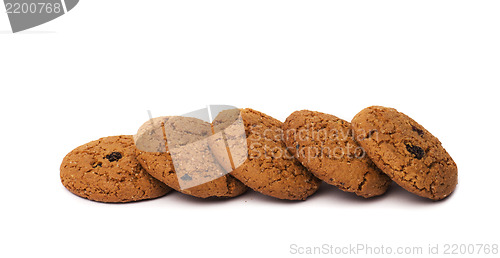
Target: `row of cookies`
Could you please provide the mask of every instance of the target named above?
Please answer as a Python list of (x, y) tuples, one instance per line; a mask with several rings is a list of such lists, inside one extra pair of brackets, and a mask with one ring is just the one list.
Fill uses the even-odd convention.
[[(295, 112), (288, 117), (284, 123), (260, 112), (250, 109), (237, 110), (242, 119), (246, 141), (245, 155), (235, 167), (233, 160), (227, 162), (227, 157), (217, 152), (211, 142), (199, 141), (211, 135), (219, 124), (213, 123), (211, 127), (197, 126), (200, 120), (189, 118), (163, 117), (152, 120), (140, 128), (135, 141), (132, 136), (121, 136), (107, 137), (78, 147), (66, 156), (61, 165), (61, 181), (66, 188), (78, 196), (101, 202), (127, 202), (154, 198), (164, 195), (173, 189), (189, 195), (202, 198), (215, 197), (234, 197), (242, 194), (249, 188), (266, 195), (281, 199), (304, 200), (317, 191), (322, 181), (336, 186), (343, 190), (365, 197), (381, 195), (386, 191), (392, 180), (411, 192), (436, 201), (452, 193), (457, 181), (456, 165), (437, 139), (409, 117), (390, 108), (370, 107), (357, 114), (351, 124), (332, 115), (304, 110)], [(176, 170), (169, 147), (176, 147), (170, 141), (167, 147), (165, 130), (185, 125), (201, 129), (176, 136), (179, 145), (194, 141), (201, 142), (187, 151), (184, 166), (214, 174), (209, 177), (214, 179), (185, 188), (182, 183), (195, 181), (193, 175)], [(189, 157), (194, 155), (206, 157), (203, 164)], [(226, 148), (232, 137), (230, 133), (225, 136)], [(144, 136), (139, 147), (137, 136)]]
[[(440, 200), (450, 195), (455, 189), (458, 179), (457, 165), (443, 147), (440, 141), (423, 127), (411, 118), (395, 109), (378, 106), (373, 106), (364, 109), (355, 116), (350, 123), (332, 115), (304, 110), (295, 112), (288, 117), (283, 126), (286, 144), (298, 160), (318, 178), (343, 190), (365, 197), (370, 197), (383, 194), (388, 188), (392, 180), (408, 191), (420, 196), (433, 200)], [(299, 132), (306, 132), (302, 136)]]

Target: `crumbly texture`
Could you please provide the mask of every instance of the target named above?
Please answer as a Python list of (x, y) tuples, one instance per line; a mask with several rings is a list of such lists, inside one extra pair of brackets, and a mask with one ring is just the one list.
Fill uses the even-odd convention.
[[(282, 122), (260, 112), (250, 109), (241, 109), (241, 115), (243, 122), (247, 139), (248, 159), (231, 172), (231, 174), (252, 189), (266, 195), (281, 199), (294, 200), (304, 200), (317, 191), (320, 185), (321, 181), (315, 177), (306, 169), (287, 151), (286, 146), (282, 138)], [(229, 133), (228, 138), (232, 138)]]
[[(243, 194), (248, 188), (235, 178), (228, 174), (217, 162), (210, 151), (208, 144), (208, 138), (211, 134), (211, 129), (210, 124), (196, 118), (176, 117), (159, 117), (147, 122), (140, 128), (138, 133), (135, 137), (137, 150), (136, 149), (137, 158), (142, 166), (154, 177), (176, 190), (182, 193), (193, 196), (202, 198), (217, 197), (234, 197)], [(172, 158), (172, 153), (176, 153), (177, 157), (190, 172), (176, 171), (174, 162)], [(180, 183), (194, 185), (191, 187), (181, 187), (179, 180), (184, 181)], [(162, 123), (165, 131), (165, 140), (163, 133)], [(178, 130), (181, 128), (189, 128), (189, 130)], [(170, 137), (168, 142), (166, 138), (167, 134)], [(207, 178), (212, 180), (206, 181)]]
[(367, 156), (364, 151), (356, 142), (349, 122), (328, 114), (306, 110), (293, 112), (286, 120), (283, 125), (285, 143), (289, 149), (299, 161), (317, 177), (329, 184), (335, 185), (342, 190), (348, 192), (353, 192), (358, 195), (366, 198), (376, 196), (385, 193), (389, 186), (391, 181), (389, 177), (380, 171)]
[(407, 190), (420, 196), (434, 200), (440, 200), (451, 194), (457, 185), (458, 172), (456, 163), (442, 146), (440, 141), (422, 126), (406, 115), (392, 108), (373, 106), (360, 111), (353, 119), (352, 123), (358, 142), (365, 150), (374, 163), (394, 181)]
[(62, 162), (60, 169), (60, 176), (62, 184), (71, 192), (81, 197), (96, 201), (103, 202), (121, 203), (156, 198), (167, 194), (171, 189), (151, 176), (144, 170), (136, 159), (134, 142), (132, 136), (113, 136), (99, 139), (78, 147), (66, 155)]

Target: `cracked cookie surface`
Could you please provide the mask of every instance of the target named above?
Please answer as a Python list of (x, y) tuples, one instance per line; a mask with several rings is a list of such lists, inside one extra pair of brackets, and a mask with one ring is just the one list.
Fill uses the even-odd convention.
[(395, 109), (377, 106), (373, 106), (364, 109), (353, 118), (352, 125), (356, 133), (362, 132), (355, 136), (359, 143), (365, 150), (374, 163), (394, 181), (407, 190), (420, 196), (434, 200), (439, 200), (445, 198), (453, 192), (457, 184), (458, 178), (458, 171), (456, 163), (442, 146), (440, 141), (423, 127), (411, 118)]
[(285, 143), (290, 151), (306, 168), (318, 178), (347, 192), (353, 192), (358, 195), (366, 198), (376, 196), (385, 193), (389, 186), (391, 181), (389, 177), (380, 171), (375, 165), (367, 156), (361, 147), (357, 143), (354, 138), (353, 131), (349, 122), (328, 114), (306, 110), (293, 112), (286, 120), (283, 126)]
[[(218, 197), (234, 197), (243, 194), (248, 188), (235, 178), (227, 173), (217, 162), (210, 151), (207, 138), (211, 136), (210, 124), (201, 120), (195, 118), (181, 117), (165, 117), (154, 118), (143, 125), (135, 136), (137, 158), (146, 171), (154, 177), (167, 185), (180, 192), (189, 195), (201, 198)], [(172, 156), (171, 149), (186, 147), (177, 157), (181, 158), (188, 170), (195, 172), (177, 174)], [(192, 181), (202, 177), (214, 179), (188, 188), (181, 187), (179, 180), (191, 183)], [(170, 139), (166, 147), (167, 140), (166, 137), (167, 133)], [(178, 130), (184, 128), (189, 130)]]
[(81, 197), (100, 202), (129, 202), (155, 198), (162, 196), (169, 192), (171, 189), (151, 176), (144, 170), (136, 159), (134, 142), (132, 136), (113, 136), (99, 139), (78, 147), (66, 155), (62, 162), (60, 169), (60, 176), (62, 184), (71, 192)]
[(248, 159), (235, 169), (231, 174), (252, 189), (266, 195), (281, 199), (294, 200), (304, 200), (318, 190), (321, 181), (315, 177), (292, 156), (287, 150), (282, 137), (282, 122), (260, 112), (250, 109), (241, 109), (241, 115), (245, 130), (248, 149)]

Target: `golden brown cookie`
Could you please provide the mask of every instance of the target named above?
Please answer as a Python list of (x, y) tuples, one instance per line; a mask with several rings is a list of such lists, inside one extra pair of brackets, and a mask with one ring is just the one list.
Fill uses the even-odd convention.
[(384, 194), (390, 185), (391, 181), (389, 177), (380, 171), (366, 155), (362, 148), (358, 145), (354, 138), (354, 134), (349, 122), (328, 114), (306, 110), (293, 112), (286, 120), (283, 126), (285, 142), (288, 148), (301, 163), (312, 173), (317, 177), (327, 183), (334, 185), (347, 192), (353, 192), (358, 195), (366, 198)]
[(442, 147), (441, 142), (422, 126), (406, 115), (392, 108), (373, 106), (364, 109), (353, 118), (352, 123), (358, 142), (365, 150), (374, 163), (394, 181), (407, 190), (420, 196), (435, 200), (443, 199), (452, 193), (456, 186), (458, 177), (456, 164), (446, 150)]
[[(137, 158), (143, 167), (154, 177), (176, 190), (185, 194), (201, 198), (216, 197), (234, 197), (242, 194), (248, 189), (245, 185), (227, 173), (218, 163), (213, 156), (207, 142), (212, 133), (210, 124), (199, 119), (186, 117), (158, 117), (144, 123), (135, 136)], [(176, 158), (174, 162), (172, 155)]]
[[(241, 109), (241, 115), (246, 133), (247, 153), (248, 159), (232, 171), (231, 174), (252, 189), (266, 195), (281, 199), (294, 200), (304, 200), (318, 190), (321, 181), (315, 177), (306, 169), (287, 151), (286, 146), (282, 139), (282, 122), (260, 112), (250, 109)], [(239, 141), (232, 139), (231, 133), (228, 133), (227, 138), (229, 143)], [(216, 154), (216, 158), (221, 160), (222, 163), (226, 163), (220, 156)], [(217, 128), (220, 124), (213, 124)], [(219, 116), (223, 116), (222, 112)]]
[(150, 176), (140, 165), (136, 158), (134, 142), (132, 136), (113, 136), (99, 139), (78, 147), (66, 155), (62, 162), (60, 169), (60, 176), (62, 184), (71, 192), (81, 197), (100, 202), (129, 202), (155, 198), (162, 196), (172, 190), (164, 184)]

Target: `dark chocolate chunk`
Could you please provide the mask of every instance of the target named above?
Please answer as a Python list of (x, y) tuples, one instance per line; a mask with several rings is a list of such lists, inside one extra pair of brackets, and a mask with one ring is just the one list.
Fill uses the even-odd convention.
[(412, 130), (416, 132), (421, 136), (423, 136), (424, 133), (423, 130), (422, 130), (418, 128), (413, 125), (412, 126)]
[(407, 151), (411, 153), (416, 158), (420, 160), (421, 159), (422, 159), (425, 154), (425, 151), (420, 147), (415, 145), (409, 144), (405, 144), (406, 146)]
[(105, 156), (105, 158), (109, 160), (111, 162), (117, 161), (121, 159), (122, 158), (122, 154), (119, 152), (113, 152), (110, 154)]

